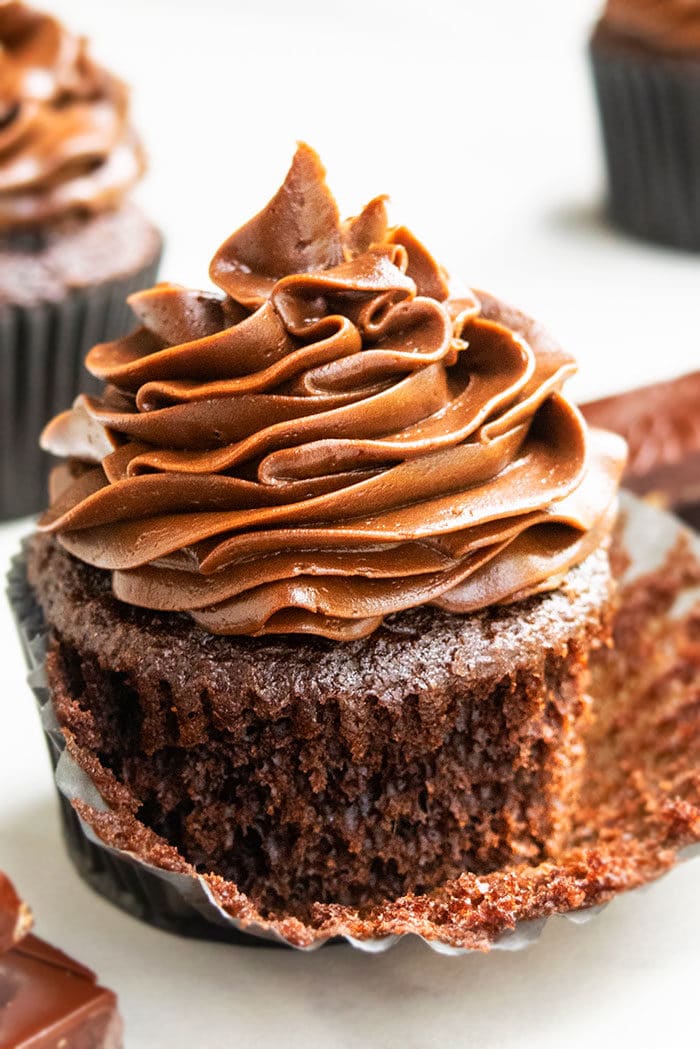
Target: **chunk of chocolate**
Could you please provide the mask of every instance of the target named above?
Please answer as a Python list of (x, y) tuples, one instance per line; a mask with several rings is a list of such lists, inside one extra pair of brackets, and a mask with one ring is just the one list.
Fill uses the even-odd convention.
[(673, 380), (640, 388), (582, 405), (583, 414), (592, 425), (614, 430), (626, 438), (629, 446), (629, 459), (623, 483), (630, 489), (665, 509), (672, 509), (694, 527), (700, 528), (700, 370)]
[(7, 876), (0, 872), (0, 955), (14, 947), (30, 930), (32, 923), (32, 919), (30, 910), (19, 897)]
[(28, 935), (17, 946), (0, 956), (0, 1049), (70, 1049), (122, 1049), (122, 1028), (114, 993), (99, 986), (93, 973), (58, 950), (32, 935)]
[(32, 921), (28, 907), (21, 901), (8, 878), (0, 871), (0, 1049), (122, 1049), (122, 1027), (114, 993), (99, 986), (92, 972), (60, 951), (29, 933)]

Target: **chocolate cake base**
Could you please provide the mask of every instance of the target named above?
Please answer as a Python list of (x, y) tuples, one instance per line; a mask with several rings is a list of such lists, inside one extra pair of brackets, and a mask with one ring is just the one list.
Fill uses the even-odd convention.
[(121, 786), (141, 824), (176, 848), (195, 870), (231, 880), (265, 913), (305, 914), (317, 901), (358, 906), (410, 892), (421, 894), (466, 870), (485, 872), (516, 862), (538, 863), (566, 840), (581, 759), (580, 732), (587, 710), (585, 687), (588, 654), (606, 635), (612, 585), (607, 555), (602, 549), (571, 573), (564, 588), (509, 607), (460, 618), (428, 607), (398, 614), (370, 638), (346, 644), (302, 637), (252, 639), (211, 637), (184, 616), (156, 614), (121, 604), (112, 597), (109, 575), (76, 562), (50, 538), (34, 537), (29, 550), (29, 579), (51, 630), (47, 670), (56, 715), (98, 781), (103, 770)]
[(94, 288), (98, 285), (124, 280), (153, 263), (162, 251), (162, 239), (160, 233), (135, 205), (127, 203), (117, 209), (92, 216), (69, 216), (47, 225), (25, 230), (20, 229), (0, 234), (0, 311), (9, 307), (29, 308), (43, 304), (60, 302), (68, 294)]
[[(42, 614), (27, 583), (24, 558), (15, 558), (9, 578), (9, 596), (32, 673), (31, 680), (52, 754), (62, 754), (55, 778), (65, 812), (68, 846), (80, 872), (93, 887), (131, 914), (180, 934), (259, 945), (273, 943), (307, 950), (341, 938), (370, 953), (387, 949), (404, 935), (419, 936), (442, 955), (504, 946), (509, 951), (533, 943), (551, 915), (571, 916), (577, 924), (619, 895), (654, 880), (700, 848), (700, 548), (672, 517), (625, 495), (624, 546), (616, 542), (612, 554), (615, 578), (623, 578), (613, 623), (614, 645), (599, 649), (592, 657), (592, 697), (596, 715), (584, 727), (585, 758), (580, 792), (571, 811), (571, 837), (565, 849), (536, 866), (523, 864), (481, 875), (464, 873), (420, 897), (411, 895), (358, 910), (335, 904), (313, 904), (305, 921), (283, 914), (265, 920), (252, 902), (231, 883), (215, 875), (198, 875), (184, 857), (135, 818), (134, 798), (96, 759), (78, 751), (69, 734), (61, 731), (54, 716), (45, 677), (47, 634)], [(631, 550), (632, 581), (625, 549)], [(101, 785), (98, 799), (92, 777)]]

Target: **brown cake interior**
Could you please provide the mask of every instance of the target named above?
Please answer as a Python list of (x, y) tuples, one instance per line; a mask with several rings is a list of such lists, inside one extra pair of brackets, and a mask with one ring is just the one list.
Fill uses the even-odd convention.
[(611, 584), (607, 554), (601, 550), (571, 572), (563, 589), (511, 606), (463, 617), (424, 607), (397, 615), (370, 638), (348, 644), (295, 636), (261, 639), (211, 637), (183, 616), (150, 613), (114, 601), (107, 574), (78, 563), (49, 538), (34, 538), (30, 558), (29, 577), (53, 630), (48, 669), (58, 718), (77, 743), (130, 789), (139, 820), (174, 846), (196, 869), (232, 880), (267, 913), (282, 909), (304, 915), (315, 900), (355, 906), (430, 889), (463, 871), (486, 872), (514, 862), (538, 863), (566, 841), (581, 757), (580, 733), (587, 711), (585, 688), (588, 651), (606, 636)]

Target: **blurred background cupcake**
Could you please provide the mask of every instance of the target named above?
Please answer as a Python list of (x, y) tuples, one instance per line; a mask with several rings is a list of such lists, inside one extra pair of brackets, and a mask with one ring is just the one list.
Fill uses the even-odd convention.
[(18, 517), (41, 508), (49, 458), (37, 452), (37, 438), (45, 420), (91, 382), (81, 363), (87, 347), (122, 334), (131, 325), (126, 295), (154, 281), (163, 243), (157, 230), (127, 198), (146, 168), (143, 148), (129, 121), (129, 93), (125, 84), (94, 62), (84, 39), (70, 33), (54, 18), (18, 2), (0, 3), (0, 390), (0, 518)]
[(700, 0), (609, 0), (592, 36), (591, 52), (609, 174), (609, 208), (612, 219), (623, 228), (639, 237), (690, 250), (700, 250)]

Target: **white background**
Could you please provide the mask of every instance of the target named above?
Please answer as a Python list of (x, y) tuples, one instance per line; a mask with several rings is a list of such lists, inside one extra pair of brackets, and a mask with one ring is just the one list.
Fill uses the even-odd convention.
[[(207, 262), (222, 239), (268, 200), (282, 178), (298, 137), (320, 150), (344, 213), (354, 213), (373, 194), (391, 192), (395, 219), (413, 226), (440, 258), (469, 282), (493, 290), (546, 321), (581, 361), (576, 391), (583, 398), (700, 367), (697, 326), (700, 259), (639, 244), (610, 231), (600, 217), (603, 178), (585, 55), (586, 35), (597, 10), (596, 0), (444, 0), (335, 4), (328, 0), (201, 0), (186, 4), (178, 0), (58, 0), (52, 5), (72, 26), (92, 35), (95, 51), (135, 86), (134, 108), (151, 156), (151, 172), (139, 198), (169, 235), (163, 277), (206, 286)], [(119, 993), (127, 1025), (127, 1049), (222, 1049), (229, 1046), (412, 1049), (649, 1046), (692, 1043), (696, 1036), (700, 933), (697, 865), (689, 864), (647, 891), (620, 900), (585, 928), (554, 921), (536, 946), (525, 953), (443, 960), (415, 942), (373, 959), (341, 947), (306, 956), (185, 942), (140, 925), (97, 898), (74, 876), (60, 845), (48, 763), (8, 613), (0, 602), (0, 654), (3, 672), (0, 730), (0, 859), (34, 907), (39, 932), (91, 964)], [(5, 563), (29, 525), (0, 526), (0, 562)]]

